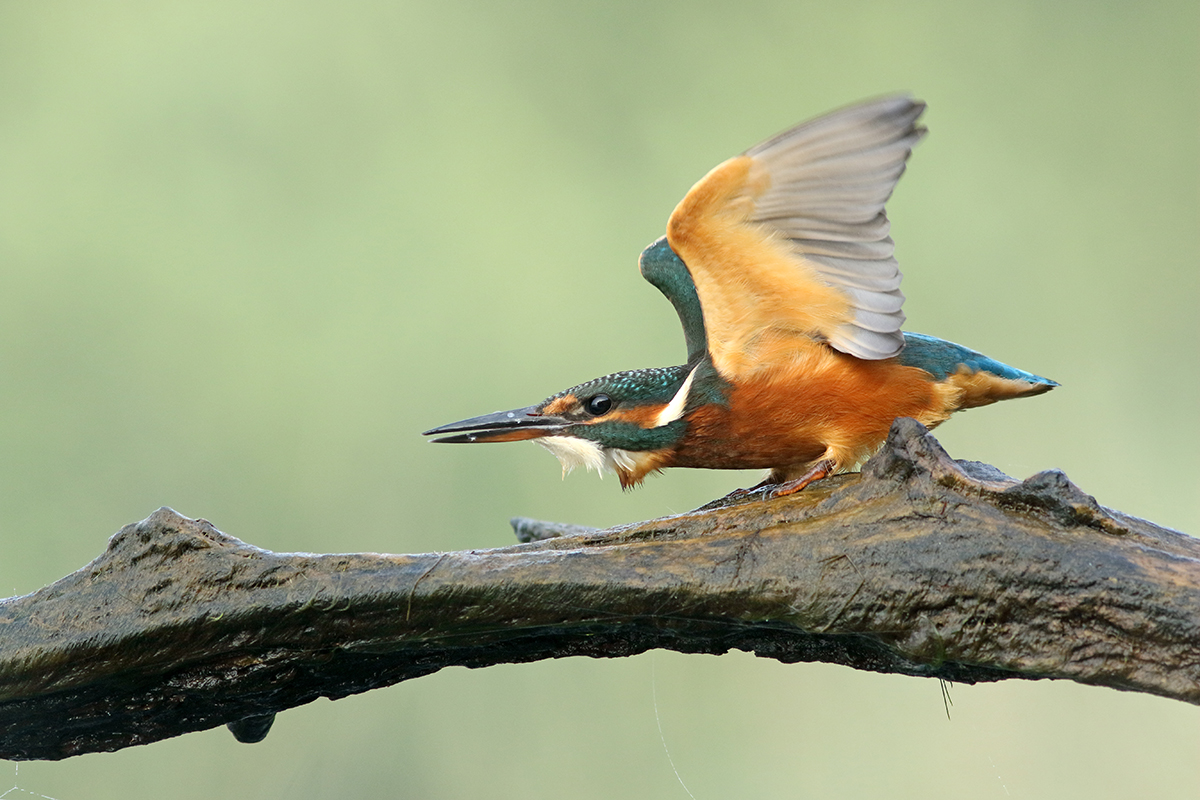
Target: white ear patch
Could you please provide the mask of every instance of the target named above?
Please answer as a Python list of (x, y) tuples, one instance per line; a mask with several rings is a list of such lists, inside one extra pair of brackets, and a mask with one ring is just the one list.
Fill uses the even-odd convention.
[(653, 427), (661, 427), (680, 419), (683, 415), (688, 397), (695, 373), (699, 365), (697, 365), (689, 374), (668, 405), (664, 407), (656, 419)]

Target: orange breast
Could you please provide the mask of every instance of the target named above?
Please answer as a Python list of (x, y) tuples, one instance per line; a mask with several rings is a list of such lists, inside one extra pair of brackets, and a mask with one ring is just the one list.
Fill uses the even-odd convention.
[(893, 420), (900, 416), (911, 416), (931, 427), (943, 421), (953, 409), (954, 399), (923, 370), (902, 366), (893, 359), (867, 362), (824, 347), (815, 347), (798, 354), (782, 368), (757, 373), (731, 391), (728, 408), (705, 406), (688, 415), (689, 433), (673, 455), (672, 466), (712, 468), (768, 468), (780, 470), (806, 465), (820, 458), (834, 458), (838, 469), (849, 468), (867, 457), (883, 443)]

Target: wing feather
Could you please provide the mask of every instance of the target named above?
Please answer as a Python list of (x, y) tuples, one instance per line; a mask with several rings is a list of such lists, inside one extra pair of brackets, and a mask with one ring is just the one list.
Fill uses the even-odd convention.
[(836, 280), (843, 286), (880, 292), (891, 292), (899, 288), (901, 278), (896, 269), (894, 259), (868, 259), (844, 258), (806, 253), (805, 258), (820, 265), (819, 270), (832, 280)]
[[(873, 270), (870, 264), (862, 264), (863, 261), (876, 261), (890, 258), (894, 250), (893, 244), (889, 241), (859, 242), (844, 242), (831, 240), (801, 239), (792, 241), (809, 258), (821, 257), (829, 259), (835, 263), (828, 265), (833, 269), (837, 259), (850, 259), (861, 265), (861, 270), (865, 272)], [(854, 271), (854, 267), (846, 271)]]
[(878, 99), (840, 110), (792, 128), (721, 164), (695, 185), (673, 213), (668, 226), (668, 242), (686, 264), (694, 279), (708, 330), (710, 353), (718, 370), (729, 379), (767, 366), (770, 359), (786, 357), (786, 348), (757, 346), (764, 341), (785, 342), (802, 349), (821, 339), (841, 351), (867, 360), (892, 357), (902, 349), (903, 297), (885, 205), (904, 170), (908, 155), (926, 131), (916, 124), (925, 104), (901, 96)]
[(784, 234), (791, 240), (813, 239), (842, 242), (892, 243), (887, 237), (890, 230), (890, 223), (884, 214), (880, 214), (868, 222), (858, 223), (805, 216), (777, 217), (770, 219), (757, 219), (753, 221), (764, 223)]

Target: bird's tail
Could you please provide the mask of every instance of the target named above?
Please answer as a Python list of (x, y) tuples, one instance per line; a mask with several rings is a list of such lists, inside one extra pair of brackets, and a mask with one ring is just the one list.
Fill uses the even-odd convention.
[(963, 391), (958, 407), (963, 409), (985, 405), (1001, 400), (1042, 394), (1059, 385), (1055, 381), (1005, 364), (963, 346), (927, 335), (904, 332), (905, 347), (897, 357), (900, 364), (921, 369), (931, 374), (937, 382), (950, 384)]

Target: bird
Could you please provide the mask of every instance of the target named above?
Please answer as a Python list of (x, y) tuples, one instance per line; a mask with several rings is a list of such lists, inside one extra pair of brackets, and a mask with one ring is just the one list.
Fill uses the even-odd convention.
[(793, 127), (716, 166), (690, 189), (669, 217), (665, 235), (648, 246), (639, 257), (640, 273), (672, 303), (683, 329), (688, 358), (683, 365), (616, 372), (563, 390), (532, 406), (469, 418), (423, 432), (441, 444), (534, 440), (559, 458), (564, 476), (575, 467), (615, 472), (625, 490), (640, 484), (647, 475), (672, 467), (769, 470), (757, 486), (778, 497), (798, 492), (818, 480), (855, 468), (881, 447), (895, 419), (908, 416), (933, 429), (957, 411), (1047, 392), (1059, 384), (940, 338), (903, 331), (901, 279), (885, 207), (915, 146), (928, 131), (918, 123), (926, 104), (907, 95), (890, 95), (841, 108)]

